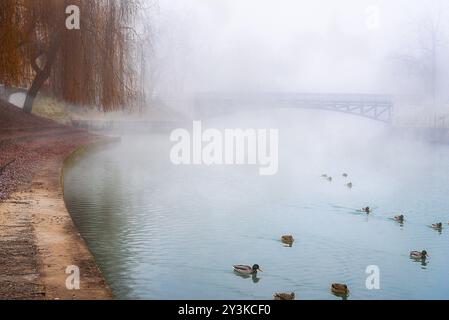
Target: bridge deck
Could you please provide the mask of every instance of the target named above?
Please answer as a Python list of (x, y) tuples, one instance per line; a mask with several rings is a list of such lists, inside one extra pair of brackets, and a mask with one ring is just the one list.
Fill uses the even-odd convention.
[(383, 122), (390, 123), (392, 118), (393, 100), (390, 96), (366, 94), (365, 95), (355, 94), (308, 94), (295, 93), (291, 94), (263, 94), (255, 96), (245, 95), (200, 94), (195, 97), (194, 102), (194, 113), (196, 118), (203, 118), (214, 117), (238, 111), (252, 109), (263, 109), (296, 108), (326, 110), (356, 115)]

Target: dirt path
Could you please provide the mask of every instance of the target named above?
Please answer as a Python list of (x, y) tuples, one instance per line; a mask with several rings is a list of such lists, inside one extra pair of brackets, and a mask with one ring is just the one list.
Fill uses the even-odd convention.
[[(0, 101), (0, 299), (108, 299), (113, 297), (111, 292), (85, 243), (78, 233), (65, 207), (60, 177), (63, 161), (78, 147), (106, 140), (102, 137), (92, 135), (84, 131), (62, 126), (41, 118), (25, 115), (20, 110)], [(80, 290), (67, 290), (66, 285), (66, 268), (73, 265), (80, 268)]]

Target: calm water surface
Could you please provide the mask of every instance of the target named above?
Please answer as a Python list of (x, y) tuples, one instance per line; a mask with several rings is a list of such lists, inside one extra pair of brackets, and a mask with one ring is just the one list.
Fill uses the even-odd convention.
[[(271, 299), (273, 293), (294, 291), (299, 299), (338, 299), (329, 292), (329, 285), (334, 282), (347, 283), (352, 291), (350, 299), (449, 299), (449, 225), (449, 148), (391, 139), (383, 125), (359, 118), (338, 116), (340, 126), (334, 125), (336, 116), (321, 119), (304, 112), (290, 114), (280, 113), (263, 115), (256, 121), (228, 118), (208, 126), (280, 128), (280, 172), (274, 177), (260, 177), (256, 167), (242, 166), (223, 167), (219, 166), (173, 166), (169, 160), (170, 143), (167, 135), (124, 135), (122, 143), (89, 153), (68, 170), (65, 180), (65, 198), (74, 220), (118, 298), (162, 299)], [(256, 277), (245, 278), (232, 273), (232, 264), (260, 264), (264, 271)], [(366, 267), (375, 264), (380, 268), (380, 290), (366, 290)], [(425, 249), (431, 254), (426, 264), (410, 260), (408, 251)], [(292, 234), (297, 238), (292, 248), (284, 247), (278, 239), (284, 234)], [(440, 233), (427, 226), (441, 220), (447, 229)], [(406, 214), (406, 223), (402, 226), (392, 220), (392, 216), (400, 213)], [(373, 215), (362, 214), (358, 209), (368, 205), (376, 209)], [(331, 184), (320, 177), (324, 172), (332, 175), (334, 179)], [(298, 123), (294, 119), (299, 116), (311, 118)], [(344, 185), (350, 180), (355, 184), (351, 190)], [(344, 172), (350, 173), (347, 180), (340, 175)]]

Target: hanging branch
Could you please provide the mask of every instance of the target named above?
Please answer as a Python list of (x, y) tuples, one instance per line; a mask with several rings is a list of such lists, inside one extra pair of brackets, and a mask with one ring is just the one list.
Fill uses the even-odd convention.
[[(96, 0), (63, 0), (59, 1), (37, 0), (0, 0), (0, 35), (2, 44), (0, 48), (0, 83), (9, 83), (16, 86), (25, 86), (29, 88), (24, 108), (24, 112), (31, 112), (35, 98), (43, 86), (55, 96), (70, 103), (94, 106), (100, 106), (104, 112), (126, 107), (127, 103), (137, 95), (134, 85), (137, 72), (132, 66), (134, 45), (137, 35), (133, 26), (133, 19), (139, 7), (139, 0), (116, 0), (112, 1)], [(65, 7), (69, 4), (79, 5), (81, 13), (81, 30), (67, 30), (65, 26)]]

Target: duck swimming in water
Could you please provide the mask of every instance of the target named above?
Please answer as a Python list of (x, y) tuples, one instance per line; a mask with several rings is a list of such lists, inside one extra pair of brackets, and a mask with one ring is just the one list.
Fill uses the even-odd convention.
[(291, 292), (293, 293), (275, 293), (273, 296), (274, 300), (295, 300), (295, 293)]
[(329, 176), (326, 174), (322, 174), (321, 176), (322, 178), (326, 178)]
[(342, 175), (345, 179), (346, 177), (347, 179), (348, 175), (347, 173), (343, 173)]
[(361, 211), (367, 213), (365, 214), (370, 214), (372, 211), (370, 207), (365, 207), (364, 209), (363, 207)]
[(293, 244), (294, 240), (293, 236), (291, 235), (283, 235), (281, 238), (282, 243), (286, 244), (291, 246)]
[(332, 182), (333, 178), (329, 176), (328, 178), (327, 176), (327, 180), (330, 182)]
[(443, 225), (440, 221), (439, 223), (432, 224), (431, 227), (436, 230), (441, 231), (443, 227)]
[(349, 289), (347, 285), (343, 284), (341, 284), (335, 283), (331, 285), (331, 291), (336, 295), (343, 296), (347, 296), (349, 293)]
[(346, 186), (350, 189), (354, 188), (353, 187), (353, 183), (351, 182), (347, 183)]
[(410, 257), (413, 259), (421, 259), (423, 260), (427, 258), (428, 254), (426, 250), (424, 250), (420, 252), (418, 251), (411, 251), (410, 253)]
[(253, 274), (257, 274), (258, 271), (263, 272), (258, 264), (253, 265), (255, 266), (241, 265), (234, 265), (233, 267), (235, 272), (242, 274), (250, 275)]
[(404, 221), (404, 215), (400, 214), (402, 215), (395, 216), (394, 219), (396, 221), (400, 223), (403, 223)]

